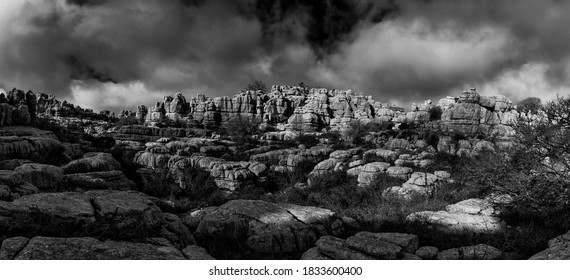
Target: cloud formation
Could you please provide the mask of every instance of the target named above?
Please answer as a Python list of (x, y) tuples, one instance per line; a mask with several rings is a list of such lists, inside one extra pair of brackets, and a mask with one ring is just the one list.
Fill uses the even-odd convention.
[(0, 2), (0, 90), (15, 87), (56, 94), (58, 98), (89, 108), (114, 110), (133, 109), (140, 104), (150, 104), (167, 94), (182, 92), (189, 98), (199, 92), (212, 96), (232, 95), (254, 80), (262, 80), (267, 84), (295, 84), (301, 82), (315, 86), (349, 88), (371, 95), (377, 100), (405, 105), (430, 98), (435, 101), (447, 95), (455, 95), (464, 88), (477, 87), (482, 94), (503, 94), (516, 101), (529, 96), (537, 96), (545, 99), (570, 92), (570, 33), (564, 31), (570, 24), (570, 3), (556, 0), (405, 1), (339, 0), (240, 0), (234, 1), (212, 0), (145, 0), (117, 1), (95, 0), (21, 0)]

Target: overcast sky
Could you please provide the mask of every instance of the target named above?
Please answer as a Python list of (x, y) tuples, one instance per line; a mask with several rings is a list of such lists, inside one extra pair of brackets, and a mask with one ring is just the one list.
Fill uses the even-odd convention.
[(203, 93), (210, 96), (233, 95), (253, 80), (261, 80), (268, 84), (305, 84), (330, 88), (351, 89), (373, 96), (375, 100), (408, 106), (429, 98), (436, 101), (447, 95), (457, 96), (463, 89), (474, 87), (483, 95), (503, 94), (516, 102), (526, 97), (536, 96), (546, 100), (558, 94), (570, 94), (570, 1), (526, 0), (501, 1), (497, 0), (443, 1), (289, 0), (274, 1), (264, 0), (112, 0), (11, 0), (0, 2), (0, 92), (14, 87), (53, 94), (72, 103), (97, 110), (135, 109), (138, 104), (150, 104), (176, 92), (183, 92), (187, 98)]

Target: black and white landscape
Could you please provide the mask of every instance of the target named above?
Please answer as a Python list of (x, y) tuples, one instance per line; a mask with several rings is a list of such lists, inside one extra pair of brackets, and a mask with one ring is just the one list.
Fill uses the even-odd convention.
[(570, 259), (570, 82), (570, 3), (559, 1), (476, 1), (220, 0), (140, 1), (82, 0), (32, 1), (2, 1), (0, 15), (0, 259), (136, 259), (419, 260)]

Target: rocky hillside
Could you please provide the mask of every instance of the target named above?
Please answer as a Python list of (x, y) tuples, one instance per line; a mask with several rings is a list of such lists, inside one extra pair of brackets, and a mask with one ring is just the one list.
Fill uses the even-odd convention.
[(166, 97), (149, 109), (140, 105), (136, 112), (122, 111), (115, 120), (109, 112), (95, 113), (42, 94), (13, 90), (0, 97), (1, 116), (0, 139), (0, 259), (407, 259), (491, 259), (568, 257), (566, 235), (547, 241), (563, 233), (558, 229), (536, 239), (536, 246), (528, 247), (518, 221), (502, 214), (517, 201), (514, 192), (500, 192), (525, 178), (526, 172), (511, 176), (507, 184), (498, 176), (513, 171), (504, 148), (512, 144), (517, 113), (509, 100), (500, 96), (481, 96), (474, 90), (464, 92), (458, 97), (447, 97), (434, 104), (429, 101), (413, 106), (409, 112), (351, 91), (319, 89), (295, 86), (273, 86), (270, 92), (244, 91), (233, 97), (207, 98), (201, 95), (188, 101), (182, 94)]

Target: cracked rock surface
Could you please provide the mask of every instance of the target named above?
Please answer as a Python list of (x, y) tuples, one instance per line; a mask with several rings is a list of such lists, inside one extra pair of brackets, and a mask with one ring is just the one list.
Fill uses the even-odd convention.
[(218, 207), (210, 207), (190, 214), (182, 219), (189, 228), (196, 230), (194, 234), (199, 244), (203, 244), (219, 254), (233, 246), (235, 250), (243, 252), (252, 256), (291, 255), (299, 254), (314, 246), (319, 237), (328, 234), (335, 214), (329, 210), (315, 207), (284, 204), (277, 204), (256, 200), (235, 200)]
[(38, 236), (30, 239), (23, 237), (15, 237), (4, 240), (0, 252), (0, 259), (5, 260), (9, 260), (13, 259), (18, 260), (180, 260), (189, 259), (193, 260), (208, 259), (214, 259), (202, 248), (194, 245), (188, 247), (181, 251), (171, 246), (144, 243), (121, 241), (101, 241), (91, 237), (75, 237), (67, 238)]

